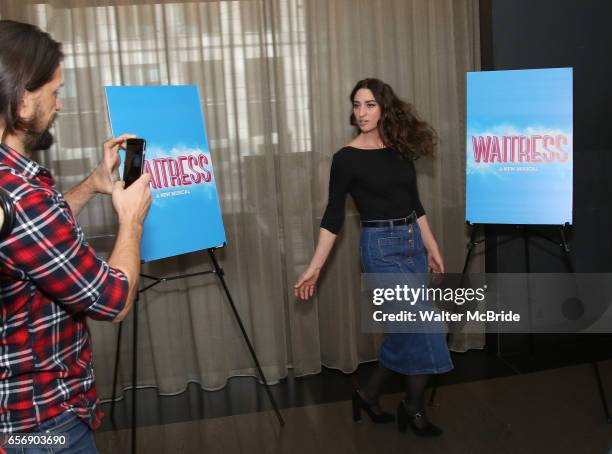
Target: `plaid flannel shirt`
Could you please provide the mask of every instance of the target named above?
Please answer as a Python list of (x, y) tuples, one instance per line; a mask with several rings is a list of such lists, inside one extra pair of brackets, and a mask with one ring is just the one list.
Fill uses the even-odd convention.
[(9, 192), (16, 209), (16, 224), (11, 235), (0, 243), (0, 432), (19, 432), (31, 430), (44, 421), (68, 410), (73, 411), (93, 428), (100, 426), (102, 415), (95, 386), (91, 344), (85, 317), (101, 320), (113, 320), (124, 307), (128, 293), (128, 282), (124, 273), (111, 267), (96, 255), (92, 248), (83, 240), (83, 233), (64, 198), (55, 188), (55, 183), (49, 171), (4, 145), (0, 145), (0, 185)]

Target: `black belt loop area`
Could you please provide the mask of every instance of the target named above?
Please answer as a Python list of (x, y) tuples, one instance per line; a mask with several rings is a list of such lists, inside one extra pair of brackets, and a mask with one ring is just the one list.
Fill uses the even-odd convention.
[(389, 227), (405, 225), (417, 222), (417, 217), (415, 212), (412, 212), (409, 216), (399, 219), (381, 220), (361, 221), (361, 227)]

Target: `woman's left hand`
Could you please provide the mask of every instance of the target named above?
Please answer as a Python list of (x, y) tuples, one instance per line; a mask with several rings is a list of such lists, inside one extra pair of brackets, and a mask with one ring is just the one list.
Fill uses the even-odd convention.
[(434, 250), (430, 251), (429, 250), (427, 255), (428, 259), (428, 266), (429, 272), (438, 273), (445, 273), (444, 263), (442, 257), (437, 249)]
[(442, 274), (445, 272), (444, 263), (437, 244), (429, 225), (426, 215), (422, 215), (417, 220), (420, 229), (424, 247), (427, 251), (428, 267), (429, 272), (438, 273)]

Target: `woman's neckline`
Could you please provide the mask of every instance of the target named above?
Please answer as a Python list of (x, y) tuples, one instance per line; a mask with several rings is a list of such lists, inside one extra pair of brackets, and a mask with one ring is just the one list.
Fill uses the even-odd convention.
[(360, 151), (381, 151), (389, 149), (390, 148), (386, 146), (381, 148), (361, 148), (350, 145), (347, 145), (346, 148), (349, 148)]

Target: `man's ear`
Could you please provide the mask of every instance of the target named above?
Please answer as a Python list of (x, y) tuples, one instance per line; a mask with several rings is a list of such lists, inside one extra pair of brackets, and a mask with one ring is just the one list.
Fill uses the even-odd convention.
[(18, 114), (20, 118), (27, 120), (33, 117), (35, 113), (36, 99), (36, 95), (32, 92), (26, 90), (19, 104)]

